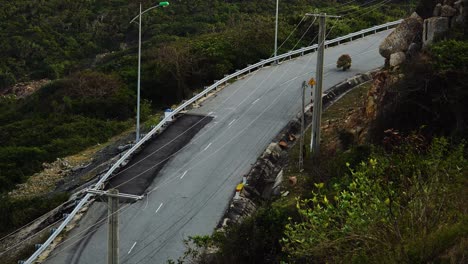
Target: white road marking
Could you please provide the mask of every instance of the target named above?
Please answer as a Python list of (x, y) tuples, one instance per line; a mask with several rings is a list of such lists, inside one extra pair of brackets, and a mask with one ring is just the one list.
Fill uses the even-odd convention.
[(210, 115), (214, 113), (215, 112), (209, 112), (208, 115)]
[(128, 252), (128, 254), (130, 254), (136, 245), (137, 242), (134, 242), (134, 243)]
[(232, 125), (236, 120), (236, 119), (232, 120), (228, 125), (228, 127)]
[(185, 175), (186, 175), (188, 171), (185, 171), (180, 178), (181, 179), (183, 179)]
[(253, 105), (257, 103), (260, 99), (261, 98), (257, 99), (251, 104)]
[(156, 210), (155, 213), (156, 213), (160, 210), (163, 205), (163, 204), (162, 202)]
[(207, 150), (212, 144), (213, 143), (209, 143), (204, 149), (203, 151)]

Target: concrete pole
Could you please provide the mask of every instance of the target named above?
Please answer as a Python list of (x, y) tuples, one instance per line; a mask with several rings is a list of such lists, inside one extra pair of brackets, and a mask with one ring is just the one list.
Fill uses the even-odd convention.
[(304, 151), (304, 139), (305, 119), (305, 99), (306, 89), (307, 85), (305, 81), (303, 81), (302, 86), (302, 101), (301, 114), (302, 112), (301, 119), (301, 128), (300, 137), (300, 141), (299, 164), (299, 171), (301, 172), (303, 171)]
[(140, 2), (139, 28), (139, 37), (138, 58), (138, 70), (137, 91), (137, 110), (136, 131), (136, 139), (135, 143), (139, 142), (140, 138), (140, 96), (141, 76), (141, 49), (142, 43), (141, 39), (142, 31), (142, 5)]
[(119, 199), (117, 195), (119, 194), (118, 190), (112, 189), (108, 192), (113, 195), (108, 197), (108, 255), (107, 260), (108, 258), (108, 264), (119, 264), (119, 234), (118, 229), (119, 225), (118, 214), (118, 210), (119, 204), (118, 199)]
[[(276, 3), (276, 14), (275, 31), (275, 43), (274, 54), (275, 58), (277, 56), (278, 42), (278, 29), (279, 5), (279, 0), (277, 0)], [(278, 61), (275, 62), (278, 63)]]
[(326, 23), (325, 25), (326, 18), (326, 14), (319, 14), (319, 36), (318, 51), (316, 71), (316, 78), (317, 82), (315, 91), (314, 95), (313, 118), (312, 124), (311, 147), (311, 151), (313, 155), (318, 155), (320, 147), (320, 131), (322, 110), (323, 76), (324, 51), (325, 47), (325, 41)]

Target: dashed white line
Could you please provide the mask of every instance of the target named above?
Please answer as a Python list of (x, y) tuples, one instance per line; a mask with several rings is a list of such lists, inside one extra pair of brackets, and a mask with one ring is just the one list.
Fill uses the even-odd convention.
[(188, 171), (185, 171), (180, 178), (181, 179), (183, 179), (185, 175), (186, 175)]
[(128, 252), (128, 254), (130, 254), (136, 245), (137, 242), (134, 242), (134, 243)]
[(214, 113), (215, 112), (209, 112), (208, 115), (210, 115)]
[(257, 99), (251, 104), (253, 105), (257, 103), (260, 99), (261, 98)]
[(155, 213), (156, 213), (160, 210), (163, 205), (163, 204), (162, 202), (156, 210)]
[(232, 125), (236, 120), (236, 119), (232, 120), (228, 125), (228, 127)]
[(207, 150), (212, 144), (213, 143), (209, 143), (204, 149), (203, 151)]

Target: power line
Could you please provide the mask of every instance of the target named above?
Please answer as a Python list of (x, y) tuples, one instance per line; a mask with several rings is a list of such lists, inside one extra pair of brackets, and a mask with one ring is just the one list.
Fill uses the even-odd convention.
[[(134, 164), (131, 166), (126, 168), (125, 170), (121, 171), (112, 177), (112, 178), (116, 176), (126, 170), (142, 161), (141, 159), (140, 161), (135, 164)], [(163, 148), (163, 147), (167, 146), (167, 144), (162, 147), (144, 158), (145, 159), (149, 157), (151, 155)], [(224, 101), (222, 103), (218, 108), (220, 108), (229, 98), (235, 94), (234, 92), (233, 94)], [(254, 91), (258, 89), (261, 85), (260, 83), (256, 88), (249, 96), (253, 94)], [(240, 90), (247, 82), (246, 83), (237, 89), (236, 91)], [(240, 105), (248, 98), (246, 98), (238, 105)], [(274, 71), (264, 80), (264, 81), (271, 76), (271, 75)], [(253, 75), (248, 79), (250, 80), (253, 76)], [(177, 152), (172, 155), (171, 156), (171, 157), (177, 153)], [(124, 184), (128, 182), (129, 181), (122, 183)], [(156, 165), (152, 167), (153, 168), (159, 164)], [(132, 180), (136, 177), (133, 178), (129, 180)], [(116, 187), (123, 185), (121, 184)], [(144, 172), (142, 173), (144, 173), (148, 171), (148, 170)], [(153, 191), (157, 189), (156, 187)], [(186, 129), (186, 131), (184, 133), (188, 131)], [(172, 139), (171, 143), (173, 141)], [(180, 151), (179, 149), (178, 153)], [(138, 175), (141, 176), (141, 174)], [(235, 110), (231, 111), (232, 112)]]

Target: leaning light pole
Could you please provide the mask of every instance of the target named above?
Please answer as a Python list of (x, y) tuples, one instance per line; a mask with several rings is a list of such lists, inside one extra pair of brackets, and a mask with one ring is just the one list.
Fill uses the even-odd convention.
[(137, 22), (139, 26), (139, 36), (138, 57), (138, 67), (137, 88), (137, 106), (136, 127), (136, 139), (135, 143), (137, 143), (140, 139), (140, 99), (141, 77), (141, 47), (142, 43), (141, 39), (142, 31), (142, 15), (147, 12), (153, 9), (160, 7), (165, 7), (169, 5), (169, 2), (161, 2), (157, 5), (149, 8), (144, 11), (142, 11), (142, 5), (140, 2), (140, 10), (139, 14), (130, 21), (130, 24), (134, 22), (138, 19), (139, 21)]

